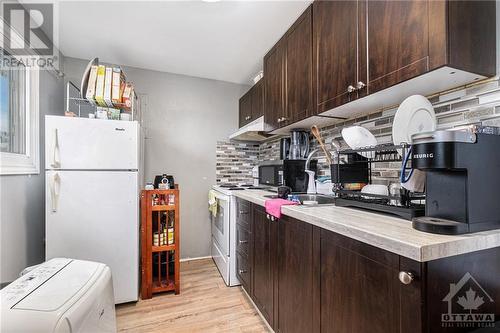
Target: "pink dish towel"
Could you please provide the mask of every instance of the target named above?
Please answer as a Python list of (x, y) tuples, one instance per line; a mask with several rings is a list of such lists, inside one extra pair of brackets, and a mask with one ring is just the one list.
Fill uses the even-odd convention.
[(290, 205), (297, 205), (297, 203), (295, 202), (283, 199), (271, 199), (265, 201), (265, 207), (266, 213), (267, 213), (277, 218), (281, 218), (281, 206)]

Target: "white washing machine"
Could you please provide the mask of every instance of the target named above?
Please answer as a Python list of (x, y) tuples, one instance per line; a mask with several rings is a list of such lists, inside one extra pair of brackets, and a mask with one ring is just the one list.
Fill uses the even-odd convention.
[(101, 263), (63, 258), (55, 258), (38, 266), (13, 282), (0, 291), (1, 299), (1, 318), (0, 329), (1, 333), (14, 332), (104, 332), (116, 332), (116, 324), (113, 288), (110, 268)]

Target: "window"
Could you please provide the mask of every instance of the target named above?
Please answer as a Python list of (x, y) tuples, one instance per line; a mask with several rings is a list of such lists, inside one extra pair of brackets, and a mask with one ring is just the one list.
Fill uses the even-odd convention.
[(15, 67), (3, 66), (8, 58), (13, 57), (4, 50), (0, 49), (0, 146), (0, 174), (34, 174), (39, 172), (38, 103), (38, 70), (28, 68), (21, 65)]
[(0, 70), (0, 113), (1, 119), (0, 128), (1, 132), (0, 145), (0, 151), (5, 152), (19, 154), (26, 154), (26, 115), (24, 111), (26, 106), (25, 100), (26, 84), (26, 68), (22, 66), (17, 69), (4, 68)]

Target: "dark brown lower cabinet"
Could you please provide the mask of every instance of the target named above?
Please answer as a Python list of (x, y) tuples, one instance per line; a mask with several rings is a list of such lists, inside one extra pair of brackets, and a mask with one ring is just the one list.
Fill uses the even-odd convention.
[(319, 231), (310, 224), (284, 216), (278, 222), (278, 227), (277, 276), (278, 299), (277, 301), (278, 315), (275, 321), (275, 332), (317, 332), (319, 328), (319, 302), (319, 292), (317, 280), (319, 253)]
[[(398, 276), (400, 271), (398, 255), (358, 242), (328, 231), (321, 230), (320, 288), (321, 292), (321, 332), (369, 332), (373, 333), (410, 332), (419, 332), (418, 322), (408, 323), (407, 328), (401, 325), (407, 322), (401, 318), (408, 315), (417, 316), (421, 310), (419, 297), (405, 298), (404, 295), (414, 292), (418, 287), (417, 283), (405, 285), (400, 282)], [(401, 313), (401, 306), (403, 302), (412, 310), (408, 313)], [(420, 271), (411, 271), (416, 279), (420, 279)]]
[[(500, 247), (450, 257), (422, 263), (286, 216), (278, 220), (270, 220), (262, 206), (252, 205), (253, 242), (247, 249), (238, 252), (237, 265), (248, 268), (245, 274), (238, 275), (243, 285), (257, 306), (270, 326), (277, 332), (285, 333), (302, 332), (343, 333), (386, 333), (439, 332), (452, 333), (473, 331), (480, 327), (491, 328), (493, 322), (472, 323), (454, 322), (449, 320), (453, 314), (492, 314), (500, 321)], [(246, 250), (253, 254), (253, 260), (243, 254)], [(490, 331), (495, 333), (500, 327), (499, 322), (495, 328)]]
[(248, 295), (252, 295), (253, 257), (253, 228), (252, 205), (251, 203), (237, 198), (236, 207), (237, 211), (236, 218), (236, 274), (242, 286), (247, 291)]
[(254, 237), (253, 274), (253, 282), (252, 299), (259, 309), (269, 324), (273, 327), (274, 323), (274, 305), (275, 299), (274, 294), (275, 286), (276, 248), (277, 222), (270, 219), (265, 212), (264, 208), (254, 204), (253, 214), (254, 222)]

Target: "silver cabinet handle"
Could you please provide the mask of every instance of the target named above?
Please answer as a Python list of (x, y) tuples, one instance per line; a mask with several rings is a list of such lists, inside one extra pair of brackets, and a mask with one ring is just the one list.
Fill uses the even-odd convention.
[(364, 88), (365, 86), (366, 88), (366, 84), (361, 81), (359, 81), (356, 86), (356, 89), (359, 90)]
[(249, 242), (246, 240), (239, 240), (239, 244), (244, 244)]
[(266, 217), (269, 221), (270, 219), (270, 215), (268, 214), (266, 214)]
[(413, 273), (404, 271), (400, 271), (398, 276), (401, 283), (407, 285), (411, 284), (414, 279), (414, 277)]
[(277, 121), (279, 123), (283, 122), (282, 121), (282, 118), (278, 118)]
[(347, 92), (350, 93), (354, 92), (356, 89), (353, 85), (349, 85), (347, 88)]
[(246, 211), (240, 210), (239, 213), (240, 215), (244, 215), (248, 214), (248, 211)]
[(248, 272), (245, 270), (240, 269), (238, 270), (239, 274), (243, 274)]
[(247, 120), (251, 119), (251, 116), (247, 116), (246, 115), (245, 120)]

